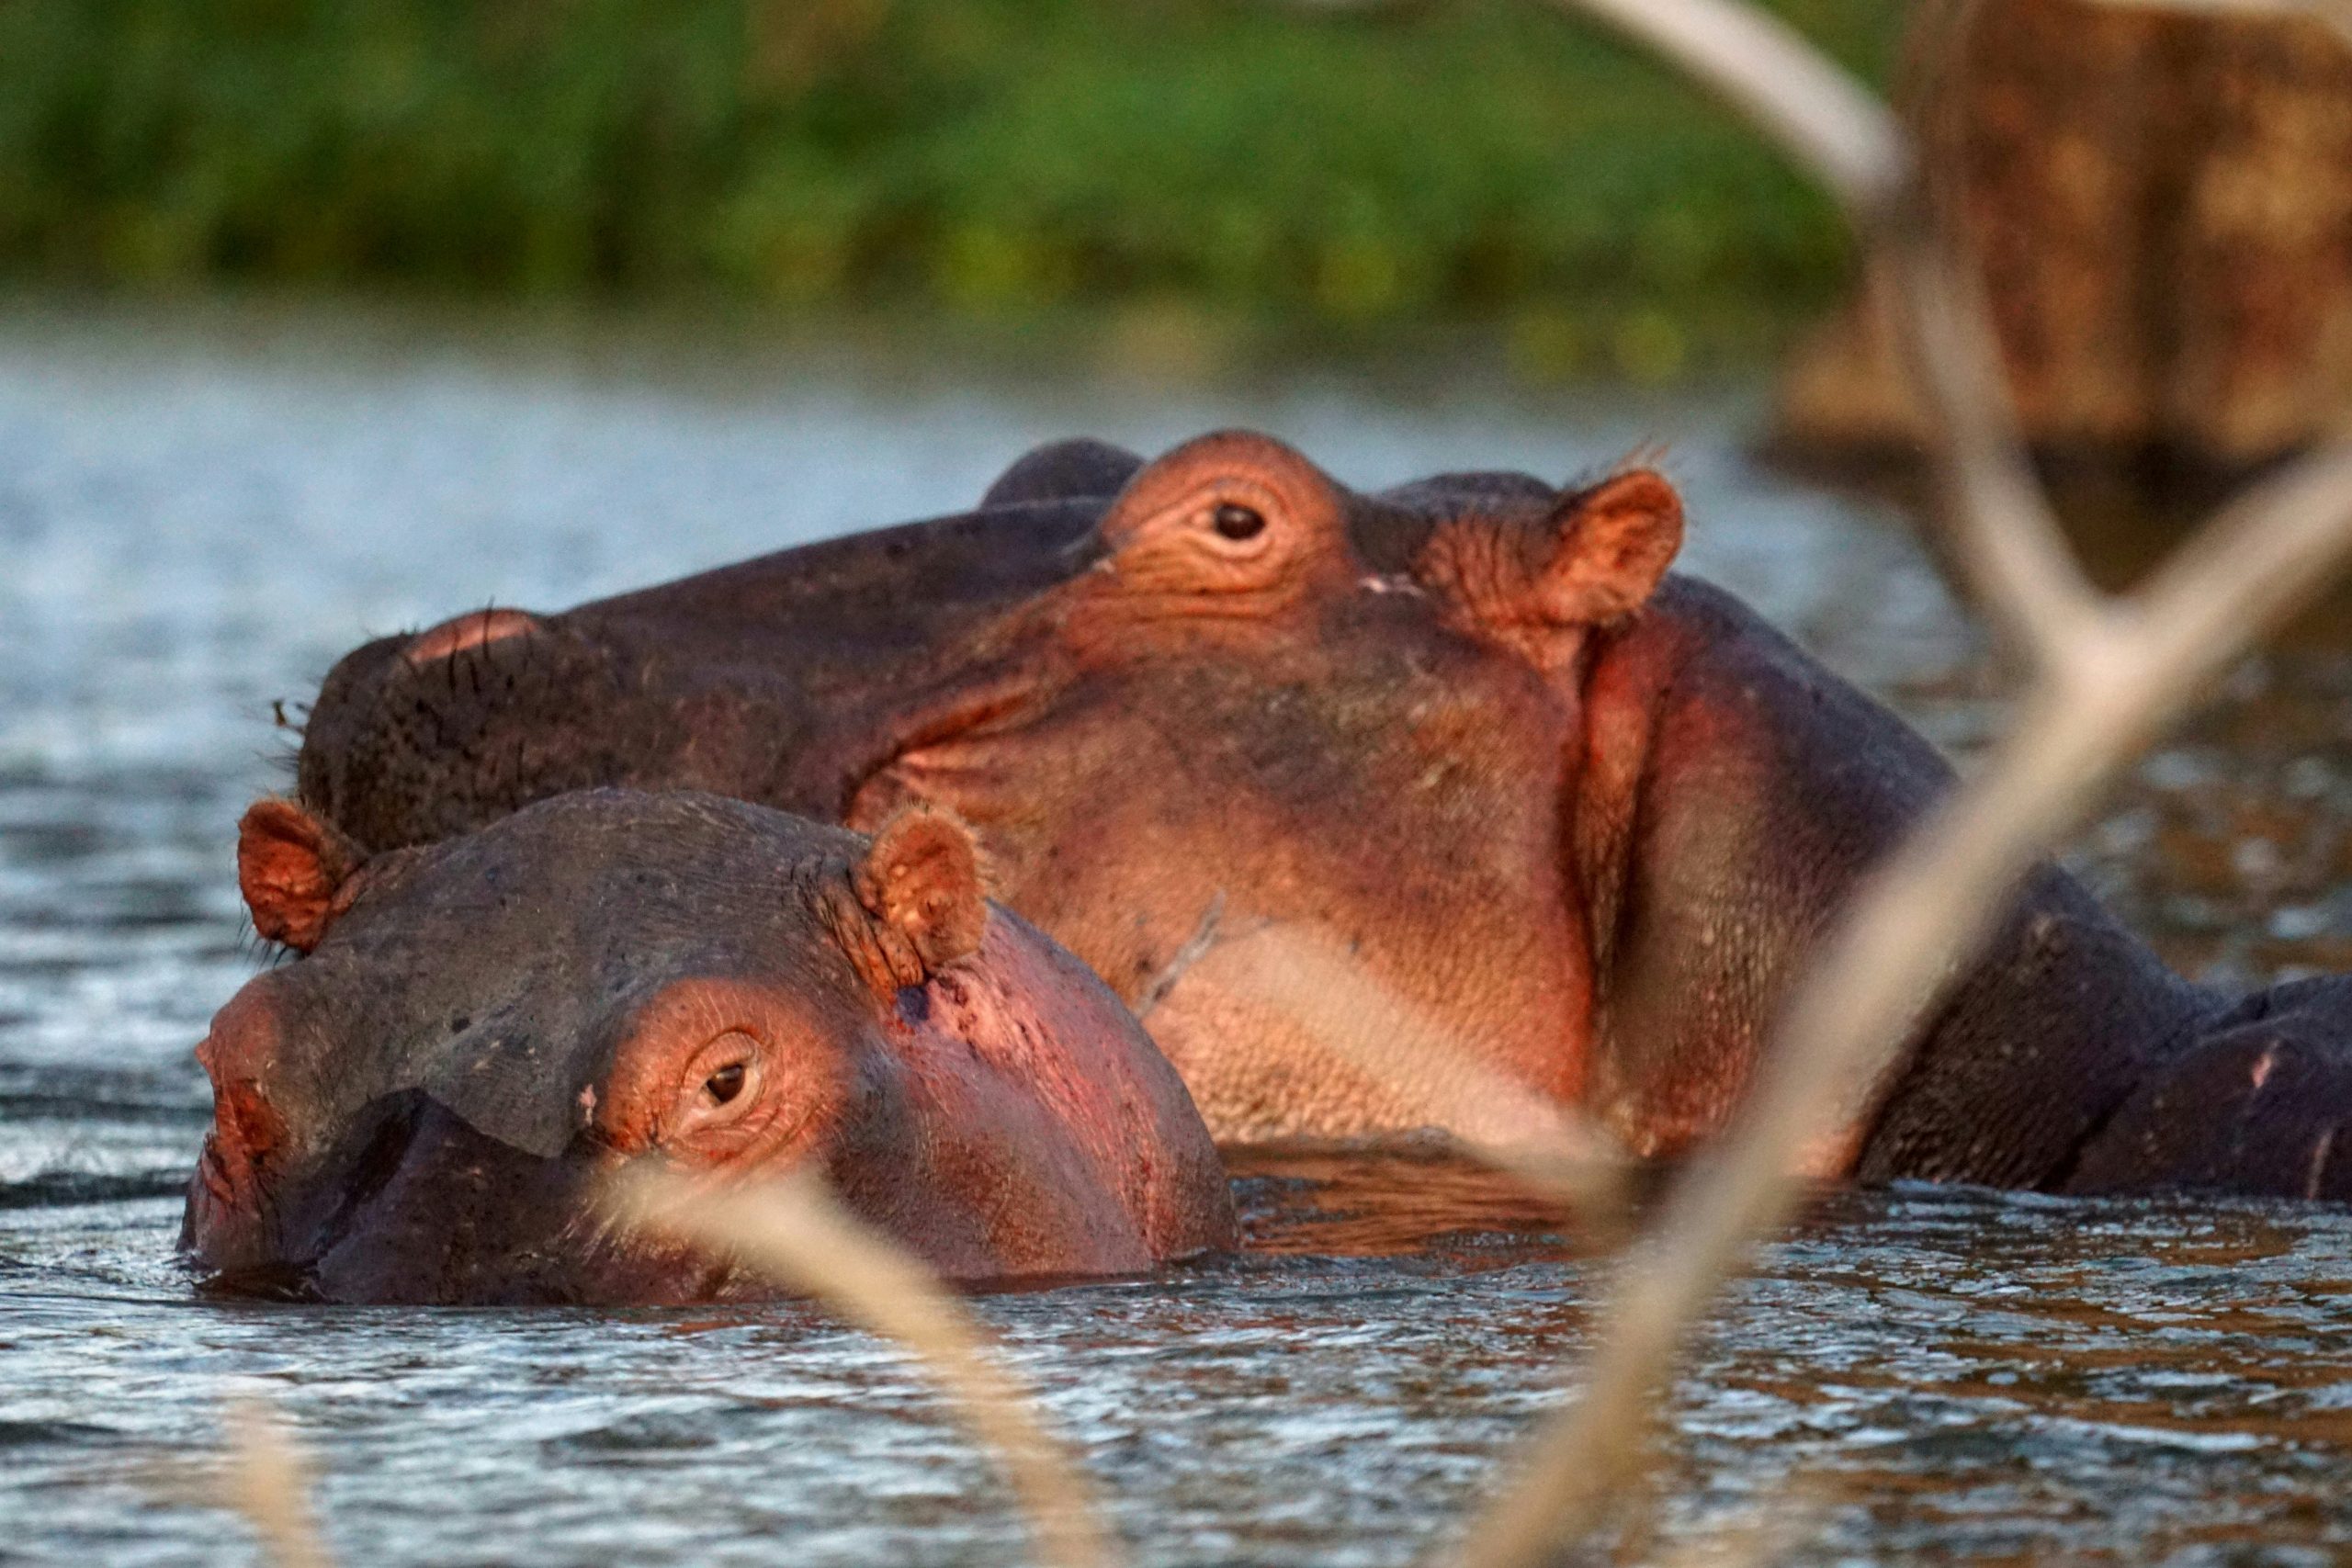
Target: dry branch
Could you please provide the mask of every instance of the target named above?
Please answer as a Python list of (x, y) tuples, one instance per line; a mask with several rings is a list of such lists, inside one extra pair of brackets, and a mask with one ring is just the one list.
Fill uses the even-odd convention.
[(1597, 1233), (1611, 1236), (1623, 1226), (1629, 1203), (1626, 1161), (1613, 1139), (1578, 1112), (1480, 1063), (1455, 1033), (1428, 1010), (1379, 983), (1329, 942), (1295, 925), (1268, 926), (1223, 950), (1219, 983), (1295, 1021), (1340, 1061), (1380, 1083), (1403, 1089), (1410, 1102), (1462, 1152), (1514, 1177), (1538, 1195), (1570, 1210)]
[(922, 1264), (841, 1210), (814, 1173), (797, 1172), (760, 1187), (712, 1191), (678, 1176), (639, 1169), (616, 1177), (610, 1200), (619, 1217), (633, 1226), (667, 1233), (736, 1257), (786, 1288), (823, 1302), (862, 1327), (911, 1350), (944, 1389), (968, 1427), (994, 1454), (1028, 1517), (1044, 1560), (1065, 1568), (1103, 1568), (1120, 1559), (1089, 1484), (1033, 1414), (1024, 1391), (989, 1355), (982, 1331), (966, 1310)]
[(1728, 1276), (1795, 1205), (1797, 1156), (1815, 1138), (1867, 1114), (1874, 1084), (1960, 960), (1987, 935), (2020, 875), (2075, 822), (2105, 784), (2225, 666), (2352, 558), (2352, 449), (2308, 458), (2212, 521), (2137, 593), (2110, 601), (2090, 589), (2067, 547), (2015, 431), (1985, 316), (1933, 227), (1900, 130), (1885, 109), (1786, 28), (1730, 0), (1563, 0), (1638, 35), (1740, 107), (1837, 193), (1871, 249), (1934, 428), (1933, 456), (1964, 571), (1984, 604), (2032, 655), (2037, 672), (2015, 728), (1978, 778), (1939, 808), (1850, 900), (1793, 996), (1756, 1092), (1720, 1147), (1674, 1194), (1657, 1244), (1630, 1268), (1607, 1304), (1583, 1393), (1532, 1440), (1506, 1492), (1474, 1525), (1462, 1560), (1475, 1568), (1517, 1568), (1579, 1532), (1644, 1461), (1636, 1433), (1678, 1351)]
[(332, 1561), (321, 1540), (311, 1505), (311, 1464), (272, 1406), (256, 1397), (232, 1404), (225, 1416), (232, 1451), (220, 1474), (228, 1503), (252, 1525), (270, 1561), (280, 1568), (326, 1568)]
[(2044, 653), (2086, 622), (2097, 599), (2068, 550), (2012, 418), (2001, 378), (1999, 351), (1969, 283), (1939, 242), (1916, 154), (1894, 113), (1788, 25), (1737, 0), (1555, 0), (1562, 8), (1600, 17), (1647, 43), (1757, 123), (1832, 192), (1876, 259), (1880, 305), (1942, 439), (1939, 452), (1951, 513), (1946, 520), (1962, 569), (1981, 604), (2027, 649)]

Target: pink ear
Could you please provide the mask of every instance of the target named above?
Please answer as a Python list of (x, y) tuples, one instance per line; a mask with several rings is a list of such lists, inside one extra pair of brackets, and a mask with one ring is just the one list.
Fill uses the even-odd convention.
[(237, 854), (240, 886), (258, 934), (308, 953), (320, 942), (334, 913), (334, 897), (365, 857), (337, 829), (290, 800), (266, 797), (250, 807), (240, 825)]
[(854, 875), (859, 899), (869, 912), (903, 936), (928, 971), (935, 971), (978, 950), (989, 916), (978, 853), (968, 829), (951, 816), (915, 808), (895, 817), (877, 832)]
[(1558, 625), (1607, 622), (1631, 613), (1647, 601), (1677, 553), (1684, 532), (1680, 498), (1668, 482), (1653, 469), (1638, 468), (1613, 477), (1568, 498), (1555, 517), (1556, 546), (1542, 573), (1537, 596), (1547, 616)]

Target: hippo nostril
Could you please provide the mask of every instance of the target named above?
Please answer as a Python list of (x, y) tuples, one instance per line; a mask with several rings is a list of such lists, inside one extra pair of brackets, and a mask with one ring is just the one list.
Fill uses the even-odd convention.
[(213, 1121), (199, 1169), (204, 1184), (225, 1202), (248, 1203), (258, 1197), (266, 1168), (288, 1139), (288, 1120), (262, 1087), (275, 1077), (281, 1034), (263, 981), (255, 981), (220, 1010), (194, 1054), (213, 1085)]
[(222, 1130), (232, 1133), (240, 1145), (257, 1157), (272, 1152), (283, 1140), (285, 1129), (284, 1120), (255, 1086), (241, 1081), (227, 1085), (220, 1095), (217, 1116)]
[(198, 1168), (198, 1179), (213, 1199), (224, 1204), (235, 1204), (241, 1199), (241, 1185), (236, 1173), (232, 1170), (217, 1134), (208, 1134), (201, 1150)]
[(416, 635), (403, 649), (402, 658), (411, 667), (423, 667), (490, 644), (530, 634), (539, 628), (537, 618), (521, 611), (487, 609), (465, 614)]
[(286, 1139), (285, 1120), (250, 1081), (232, 1080), (215, 1087), (215, 1125), (206, 1140), (200, 1168), (207, 1185), (226, 1202), (249, 1202), (259, 1194), (263, 1169)]

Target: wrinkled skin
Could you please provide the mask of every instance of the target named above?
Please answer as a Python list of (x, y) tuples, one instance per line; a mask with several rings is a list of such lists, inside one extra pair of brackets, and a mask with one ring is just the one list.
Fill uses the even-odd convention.
[[(424, 840), (581, 782), (688, 783), (867, 828), (913, 802), (942, 806), (974, 825), (1006, 901), (1072, 949), (1141, 1011), (1221, 1141), (1374, 1134), (1462, 1117), (1433, 1084), (1364, 1072), (1349, 1058), (1408, 1027), (1558, 1101), (1586, 1107), (1638, 1155), (1673, 1156), (1719, 1129), (1748, 1085), (1773, 1018), (1824, 920), (1951, 780), (1928, 745), (1714, 587), (1665, 573), (1682, 529), (1672, 489), (1643, 469), (1563, 491), (1514, 474), (1449, 475), (1374, 496), (1352, 493), (1278, 442), (1234, 432), (1191, 442), (1150, 464), (1089, 442), (1042, 449), (1017, 464), (973, 513), (801, 548), (555, 615), (474, 618), (357, 650), (329, 677), (302, 748), (302, 796), (371, 844)], [(2109, 1190), (2177, 1184), (2352, 1196), (2352, 1163), (2334, 1159), (2335, 1126), (2352, 1111), (2352, 987), (2330, 980), (2233, 1003), (2175, 978), (2064, 875), (2047, 866), (1887, 1080), (1856, 1094), (1853, 1121), (1810, 1156), (1817, 1173)], [(1302, 942), (1344, 966), (1344, 984), (1283, 985)]]
[(910, 813), (873, 840), (718, 796), (595, 791), (550, 800), (442, 845), (371, 857), (289, 802), (261, 802), (241, 829), (240, 870), (257, 930), (308, 954), (255, 978), (221, 1010), (198, 1055), (215, 1084), (216, 1120), (189, 1192), (182, 1244), (223, 1288), (353, 1302), (671, 1302), (763, 1293), (723, 1259), (626, 1232), (600, 1206), (605, 1178), (632, 1162), (656, 1164), (715, 1185), (815, 1168), (849, 1209), (950, 1278), (963, 1281), (1132, 1272), (1233, 1241), (1233, 1217), (1215, 1148), (1175, 1074), (1098, 979), (1022, 920), (985, 902), (968, 834), (943, 817)]

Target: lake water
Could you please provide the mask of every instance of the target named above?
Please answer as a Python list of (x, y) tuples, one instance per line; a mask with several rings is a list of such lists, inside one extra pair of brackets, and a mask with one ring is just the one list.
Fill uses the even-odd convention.
[[(1444, 468), (1519, 466), (1559, 479), (1661, 438), (1690, 506), (1689, 567), (1725, 583), (1964, 756), (2000, 723), (2003, 687), (1918, 552), (1887, 518), (1759, 472), (1739, 452), (1751, 396), (1529, 398), (1458, 376), (1302, 377), (1212, 390), (922, 366), (834, 348), (726, 344), (651, 331), (508, 330), (326, 314), (173, 316), (20, 311), (0, 318), (0, 1562), (196, 1563), (253, 1551), (236, 1519), (158, 1495), (158, 1464), (218, 1447), (224, 1401), (266, 1393), (317, 1456), (325, 1529), (347, 1563), (1008, 1563), (1026, 1551), (1002, 1491), (914, 1375), (883, 1347), (798, 1306), (712, 1314), (329, 1309), (199, 1301), (172, 1255), (180, 1196), (209, 1104), (189, 1047), (254, 964), (232, 886), (232, 825), (250, 798), (288, 780), (274, 701), (298, 705), (347, 646), (485, 602), (550, 608), (797, 541), (964, 506), (1027, 444), (1084, 431), (1151, 451), (1219, 423), (1266, 427), (1367, 488)], [(1670, 1532), (1719, 1525), (1798, 1479), (1817, 1513), (1799, 1551), (1809, 1562), (2318, 1563), (2352, 1559), (2352, 1213), (2233, 1202), (2083, 1203), (1919, 1188), (1837, 1198), (1738, 1292), (1673, 1393)], [(1555, 1403), (1609, 1263), (1586, 1257), (1497, 1179), (1427, 1158), (1270, 1163), (1239, 1175), (1254, 1250), (1155, 1280), (983, 1299), (978, 1308), (1105, 1492), (1138, 1561), (1158, 1563), (1404, 1564), (1440, 1550), (1537, 1414)], [(2226, 981), (2352, 966), (2352, 649), (2324, 628), (2233, 675), (2219, 706), (2155, 753), (2073, 853), (2076, 865), (2182, 967)]]

